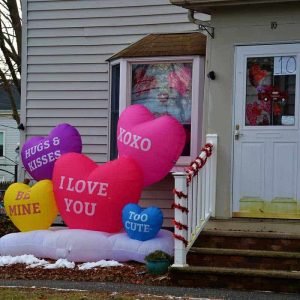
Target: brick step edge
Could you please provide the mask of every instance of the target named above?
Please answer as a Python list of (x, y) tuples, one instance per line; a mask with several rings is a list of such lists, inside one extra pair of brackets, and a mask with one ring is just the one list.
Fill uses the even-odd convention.
[(237, 237), (258, 238), (264, 238), (268, 239), (269, 238), (286, 240), (284, 239), (291, 239), (300, 240), (300, 234), (296, 234), (282, 233), (274, 232), (254, 231), (236, 231), (232, 230), (228, 231), (216, 230), (205, 230), (201, 232), (201, 235), (210, 236), (216, 236), (233, 237)]
[(171, 273), (176, 273), (205, 274), (220, 275), (243, 276), (251, 277), (270, 278), (294, 279), (295, 279), (300, 281), (300, 271), (293, 272), (289, 271), (262, 270), (257, 269), (237, 268), (210, 267), (200, 267), (196, 266), (180, 267), (172, 267), (171, 265), (170, 269)]
[(188, 254), (210, 255), (237, 256), (259, 257), (278, 258), (300, 259), (300, 253), (298, 252), (273, 251), (272, 250), (268, 251), (262, 250), (252, 250), (238, 249), (216, 248), (193, 247), (192, 247), (189, 251)]

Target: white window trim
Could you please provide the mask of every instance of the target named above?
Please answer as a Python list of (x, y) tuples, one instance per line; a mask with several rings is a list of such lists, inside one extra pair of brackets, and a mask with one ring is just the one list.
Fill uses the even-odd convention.
[(203, 105), (204, 83), (204, 76), (205, 56), (171, 56), (169, 57), (152, 57), (130, 58), (124, 58), (111, 62), (111, 66), (116, 64), (120, 64), (120, 73), (119, 102), (119, 110), (120, 115), (124, 109), (131, 104), (130, 98), (131, 88), (131, 65), (138, 63), (159, 63), (163, 62), (166, 63), (179, 62), (192, 63), (192, 105), (191, 128), (191, 145), (190, 156), (181, 156), (176, 163), (176, 167), (182, 167), (186, 166), (197, 156), (201, 146), (203, 126)]
[[(263, 57), (286, 56), (295, 56), (297, 59), (297, 65), (296, 78), (300, 78), (300, 70), (299, 66), (300, 56), (300, 44), (275, 44), (273, 45), (268, 45), (246, 46), (240, 46), (235, 49), (235, 61), (242, 61), (243, 65), (243, 74), (238, 74), (240, 77), (236, 75), (234, 89), (234, 97), (236, 97), (238, 83), (236, 82), (243, 80), (243, 88), (242, 93), (246, 96), (246, 75), (247, 59), (254, 57)], [(273, 125), (265, 126), (247, 126), (247, 130), (256, 130), (263, 127), (267, 131), (271, 131), (275, 129), (281, 131), (290, 130), (291, 128), (295, 129), (295, 130), (299, 128), (299, 116), (295, 114), (295, 124), (292, 126), (271, 126)], [(245, 130), (246, 126), (244, 120), (235, 120), (234, 116), (233, 121), (233, 129), (235, 124), (241, 124), (241, 129)], [(299, 80), (297, 80), (295, 90), (296, 88), (295, 99), (298, 99), (299, 87)], [(241, 102), (239, 107), (236, 109), (242, 109), (245, 113), (245, 103)], [(298, 101), (296, 101), (295, 106), (295, 113), (300, 110), (298, 108), (299, 104)], [(233, 114), (235, 117), (235, 112), (233, 110)]]

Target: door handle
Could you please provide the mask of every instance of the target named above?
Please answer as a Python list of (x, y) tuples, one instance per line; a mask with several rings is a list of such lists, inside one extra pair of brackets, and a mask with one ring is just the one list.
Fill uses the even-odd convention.
[(240, 133), (240, 126), (241, 125), (237, 124), (235, 126), (234, 136), (235, 140), (239, 140), (240, 136), (244, 135)]

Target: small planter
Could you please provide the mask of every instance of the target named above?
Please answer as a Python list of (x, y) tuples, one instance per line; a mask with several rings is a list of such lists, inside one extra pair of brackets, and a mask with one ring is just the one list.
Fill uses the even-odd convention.
[(169, 265), (170, 265), (170, 261), (166, 259), (164, 260), (159, 260), (147, 261), (146, 265), (147, 269), (147, 270), (150, 274), (161, 275), (167, 273)]
[(166, 273), (167, 272), (172, 260), (172, 257), (163, 251), (158, 250), (156, 251), (151, 253), (145, 257), (146, 265), (148, 273), (157, 275), (161, 275)]

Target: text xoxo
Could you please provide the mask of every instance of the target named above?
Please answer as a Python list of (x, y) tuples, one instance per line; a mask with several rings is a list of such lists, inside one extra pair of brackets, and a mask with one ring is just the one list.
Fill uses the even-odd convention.
[(141, 136), (134, 134), (133, 135), (130, 131), (126, 131), (124, 128), (120, 127), (120, 132), (118, 138), (118, 140), (124, 144), (136, 149), (144, 151), (149, 151), (151, 148), (151, 140), (148, 138), (142, 138)]

